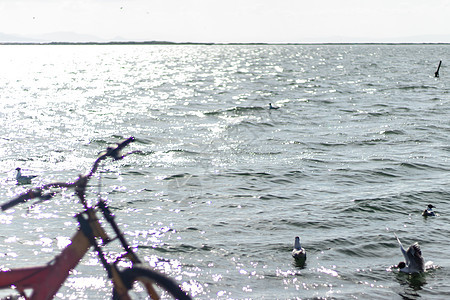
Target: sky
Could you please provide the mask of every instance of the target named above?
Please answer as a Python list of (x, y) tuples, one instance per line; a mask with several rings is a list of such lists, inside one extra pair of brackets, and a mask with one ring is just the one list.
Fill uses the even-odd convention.
[(0, 34), (30, 38), (55, 33), (61, 34), (52, 36), (53, 41), (61, 41), (72, 38), (69, 34), (88, 35), (82, 39), (148, 41), (240, 43), (252, 42), (271, 43), (335, 42), (450, 42), (450, 0), (277, 0), (108, 0), (0, 0)]

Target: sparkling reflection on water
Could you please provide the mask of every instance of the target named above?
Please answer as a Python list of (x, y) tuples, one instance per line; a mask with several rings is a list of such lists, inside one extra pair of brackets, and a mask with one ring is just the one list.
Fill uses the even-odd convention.
[[(129, 241), (147, 264), (173, 277), (196, 298), (383, 298), (440, 299), (449, 293), (445, 236), (449, 234), (447, 213), (448, 131), (449, 91), (444, 65), (439, 80), (433, 77), (437, 56), (445, 63), (448, 45), (400, 46), (322, 46), (1, 46), (0, 62), (5, 71), (0, 74), (0, 136), (1, 198), (7, 201), (31, 186), (16, 186), (13, 170), (20, 165), (25, 172), (38, 175), (33, 185), (74, 179), (88, 168), (99, 151), (109, 144), (130, 136), (137, 137), (129, 149), (139, 153), (103, 167), (101, 194), (107, 199)], [(69, 190), (60, 197), (42, 204), (21, 206), (0, 214), (1, 269), (48, 263), (68, 241), (77, 226), (74, 216), (81, 208)], [(63, 299), (110, 299), (111, 286), (94, 253), (89, 253), (75, 270), (56, 297)], [(402, 259), (393, 235), (394, 230), (406, 244), (419, 241), (426, 259), (433, 260), (435, 267), (419, 282), (400, 275), (389, 267)], [(295, 235), (300, 235), (309, 255), (306, 265), (301, 267), (295, 265), (290, 255)], [(424, 220), (419, 214), (430, 201), (439, 208), (440, 217)], [(98, 179), (92, 182), (89, 194), (92, 203), (98, 195)], [(117, 245), (109, 245), (110, 259), (116, 258), (120, 251)], [(268, 110), (268, 102), (280, 106), (279, 110)]]

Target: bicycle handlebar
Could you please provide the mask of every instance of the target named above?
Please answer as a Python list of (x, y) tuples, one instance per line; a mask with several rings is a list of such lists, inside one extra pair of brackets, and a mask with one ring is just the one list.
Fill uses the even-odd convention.
[(47, 184), (39, 188), (31, 189), (20, 195), (14, 199), (9, 201), (5, 203), (0, 206), (2, 211), (4, 211), (21, 203), (35, 198), (39, 198), (42, 201), (48, 200), (53, 197), (56, 193), (42, 193), (46, 190), (53, 187), (60, 188), (66, 187), (67, 188), (75, 188), (79, 186), (81, 179), (85, 179), (85, 182), (95, 173), (97, 169), (100, 162), (108, 157), (111, 157), (115, 160), (119, 160), (125, 157), (127, 155), (121, 155), (120, 151), (129, 144), (135, 140), (135, 137), (131, 137), (118, 144), (114, 147), (108, 147), (105, 151), (101, 153), (95, 161), (91, 170), (86, 176), (80, 176), (74, 183), (60, 182)]
[(28, 190), (27, 192), (8, 202), (3, 204), (1, 207), (2, 211), (4, 211), (18, 204), (34, 198), (37, 197), (39, 197), (42, 193), (42, 191), (38, 190), (34, 191), (32, 190)]

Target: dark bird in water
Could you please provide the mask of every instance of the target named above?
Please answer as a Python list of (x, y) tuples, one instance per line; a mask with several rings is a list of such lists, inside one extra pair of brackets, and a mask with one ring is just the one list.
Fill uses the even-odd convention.
[(426, 217), (431, 216), (435, 216), (435, 214), (433, 210), (431, 209), (436, 208), (433, 205), (429, 204), (426, 209), (422, 212), (422, 216)]
[(417, 242), (412, 245), (406, 250), (403, 247), (398, 237), (394, 234), (400, 246), (401, 251), (405, 259), (405, 261), (400, 262), (396, 267), (401, 272), (408, 273), (408, 274), (424, 272), (425, 270), (425, 265), (424, 261), (419, 244)]
[(292, 255), (296, 262), (299, 263), (303, 264), (305, 262), (306, 258), (306, 251), (305, 249), (301, 247), (300, 240), (299, 236), (295, 237), (294, 248), (292, 251)]
[(32, 179), (38, 176), (34, 175), (30, 175), (26, 176), (21, 174), (21, 168), (17, 167), (19, 168), (16, 168), (17, 173), (16, 175), (16, 179), (18, 184), (30, 184)]

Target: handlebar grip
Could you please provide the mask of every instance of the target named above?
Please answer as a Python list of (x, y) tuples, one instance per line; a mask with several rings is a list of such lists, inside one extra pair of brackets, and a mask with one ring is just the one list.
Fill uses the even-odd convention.
[(41, 196), (42, 192), (39, 190), (36, 191), (30, 190), (29, 191), (6, 203), (2, 205), (1, 206), (2, 211), (4, 211), (21, 203), (34, 198), (39, 197)]
[(132, 142), (133, 142), (135, 138), (133, 137), (131, 137), (118, 144), (117, 149), (121, 150), (122, 149)]
[(129, 144), (135, 140), (135, 138), (134, 137), (130, 137), (117, 145), (116, 147), (108, 147), (106, 155), (109, 156), (110, 156), (117, 160), (122, 158), (120, 155), (120, 151)]

